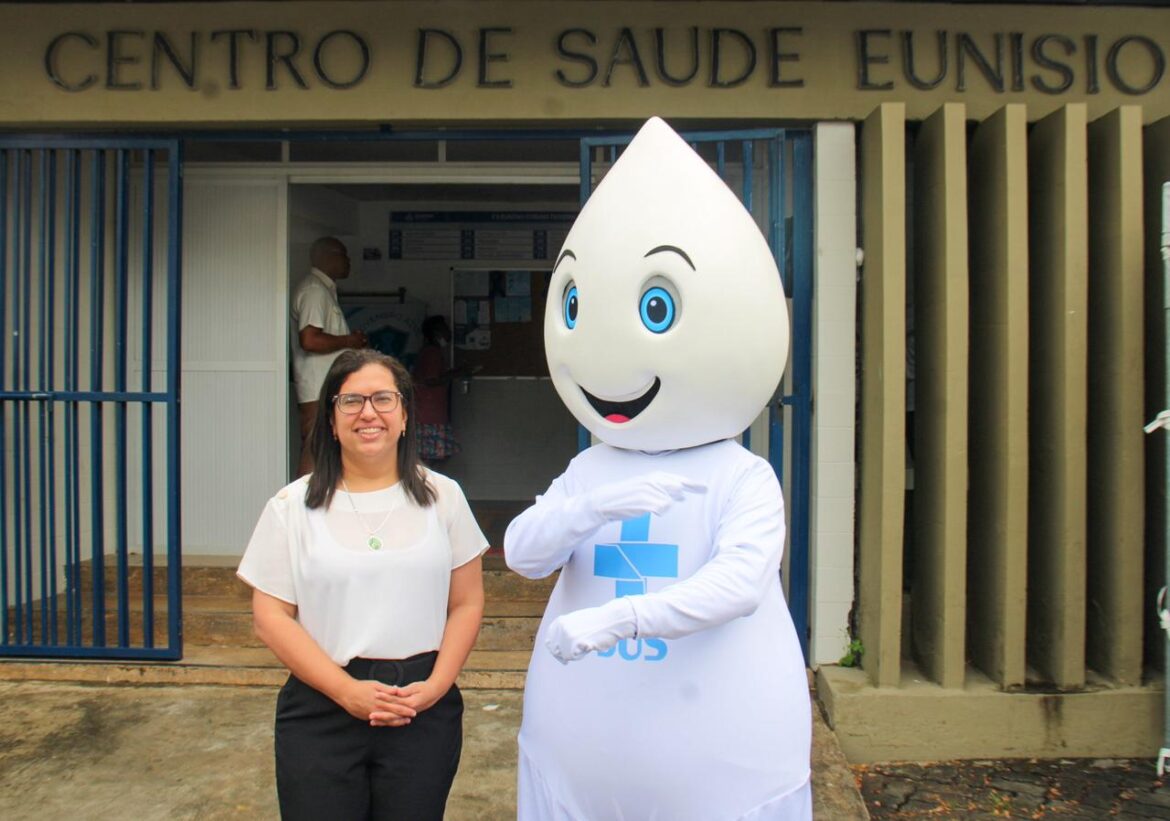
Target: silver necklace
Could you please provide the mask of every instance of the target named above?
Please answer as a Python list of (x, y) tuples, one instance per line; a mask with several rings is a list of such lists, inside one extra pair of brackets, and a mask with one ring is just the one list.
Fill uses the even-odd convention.
[(382, 540), (376, 535), (384, 527), (390, 516), (394, 511), (396, 506), (392, 505), (381, 523), (375, 529), (370, 529), (356, 507), (346, 481), (342, 477), (342, 484), (352, 509), (363, 528), (368, 533), (367, 545), (370, 549), (376, 551), (381, 549), (383, 545)]

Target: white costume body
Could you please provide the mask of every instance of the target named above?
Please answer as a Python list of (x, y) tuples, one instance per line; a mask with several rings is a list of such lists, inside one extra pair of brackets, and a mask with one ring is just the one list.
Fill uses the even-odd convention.
[(661, 120), (650, 119), (607, 173), (571, 228), (550, 277), (543, 335), (551, 380), (566, 407), (601, 443), (578, 455), (536, 504), (512, 522), (504, 539), (508, 566), (525, 576), (540, 577), (561, 570), (537, 638), (526, 686), (519, 763), (520, 821), (806, 821), (812, 817), (809, 766), (811, 715), (803, 658), (778, 576), (785, 535), (782, 494), (772, 466), (732, 441), (755, 420), (778, 386), (788, 351), (787, 307), (773, 252), (735, 195), (699, 156)]
[(650, 517), (648, 540), (668, 549), (677, 544), (677, 578), (646, 576), (648, 594), (631, 597), (638, 621), (638, 639), (625, 639), (605, 654), (591, 653), (566, 666), (543, 648), (548, 625), (561, 614), (601, 605), (615, 598), (616, 578), (595, 575), (598, 546), (621, 544), (623, 523), (609, 522), (574, 545), (549, 602), (528, 673), (520, 745), (519, 818), (523, 821), (717, 821), (721, 819), (806, 819), (810, 817), (809, 762), (811, 720), (804, 662), (780, 585), (779, 566), (784, 536), (782, 497), (772, 467), (731, 440), (657, 455), (597, 445), (579, 455), (543, 496), (508, 529), (508, 562), (527, 576), (548, 575), (564, 561), (548, 538), (577, 514), (569, 500), (603, 484), (661, 470), (702, 481), (709, 489)]

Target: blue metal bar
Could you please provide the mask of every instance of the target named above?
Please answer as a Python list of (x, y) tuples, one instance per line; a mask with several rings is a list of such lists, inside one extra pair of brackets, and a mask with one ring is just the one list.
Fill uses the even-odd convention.
[[(790, 296), (790, 289), (785, 282), (784, 241), (780, 223), (784, 205), (785, 177), (781, 172), (784, 137), (778, 136), (768, 140), (769, 190), (768, 206), (769, 210), (769, 245), (779, 272), (786, 296)], [(782, 382), (778, 389), (778, 395), (768, 406), (768, 459), (783, 487), (791, 487), (784, 473), (784, 441), (785, 433), (783, 401), (784, 386)]]
[[(115, 137), (108, 135), (65, 135), (57, 134), (34, 135), (26, 134), (0, 136), (0, 147), (14, 149), (30, 149), (55, 148), (76, 150), (93, 151), (104, 155), (107, 150), (121, 149), (138, 149), (149, 147), (165, 149), (175, 140), (175, 135), (140, 134), (130, 137)], [(183, 138), (196, 138), (197, 132), (183, 132)], [(257, 141), (258, 138), (249, 139), (242, 136), (240, 142)]]
[[(769, 429), (768, 460), (781, 484), (785, 487), (783, 474), (784, 456), (784, 436), (783, 407), (785, 403), (783, 397), (778, 397), (769, 403)], [(779, 391), (783, 392), (782, 384)]]
[[(3, 365), (4, 343), (7, 333), (5, 325), (8, 267), (9, 174), (9, 150), (0, 149), (0, 387), (3, 387)], [(0, 457), (0, 646), (6, 645), (10, 641), (9, 609), (9, 584), (7, 514), (7, 494), (6, 459)], [(6, 407), (0, 402), (0, 442), (4, 441)]]
[(132, 137), (113, 138), (109, 135), (80, 132), (63, 137), (60, 133), (14, 135), (0, 138), (0, 145), (11, 148), (63, 147), (85, 149), (142, 148), (148, 146), (164, 151), (176, 139), (190, 142), (209, 141), (254, 142), (400, 142), (445, 140), (449, 142), (476, 141), (496, 139), (514, 142), (535, 140), (572, 141), (588, 138), (607, 143), (629, 143), (629, 134), (599, 131), (592, 128), (563, 129), (496, 130), (492, 129), (395, 131), (351, 130), (189, 130), (157, 132), (138, 132)]
[[(18, 332), (20, 356), (18, 372), (18, 383), (27, 389), (30, 381), (31, 295), (32, 222), (32, 176), (33, 156), (30, 149), (23, 152), (22, 168), (21, 241), (22, 249), (20, 267), (13, 281), (19, 281), (22, 299), (14, 301), (14, 311), (19, 310)], [(17, 494), (17, 505), (22, 505), (19, 519), (23, 525), (21, 532), (25, 559), (25, 604), (27, 611), (26, 642), (31, 644), (34, 640), (33, 553), (33, 533), (31, 503), (31, 430), (29, 409), (26, 405), (16, 410), (21, 422), (13, 443), (14, 452), (19, 453), (20, 465), (15, 472), (25, 492)]]
[(0, 657), (24, 657), (69, 658), (151, 660), (174, 660), (181, 657), (166, 648), (132, 648), (69, 646), (22, 646), (0, 645)]
[[(583, 208), (592, 192), (592, 159), (590, 147), (585, 140), (582, 139), (579, 150), (580, 181), (579, 192), (579, 205)], [(587, 449), (592, 445), (590, 432), (584, 425), (577, 423), (577, 441), (578, 453)], [(559, 301), (560, 295), (554, 296)], [(550, 293), (549, 298), (555, 298)]]
[(8, 390), (0, 391), (0, 400), (18, 400), (39, 401), (43, 400), (85, 402), (96, 402), (100, 403), (138, 401), (152, 403), (166, 403), (169, 399), (168, 394), (163, 392), (145, 394), (123, 391), (42, 391), (34, 390)]
[(808, 656), (809, 630), (809, 490), (811, 455), (811, 347), (812, 329), (811, 316), (813, 293), (812, 268), (813, 224), (812, 143), (810, 134), (799, 134), (794, 139), (793, 164), (795, 183), (793, 208), (793, 289), (794, 313), (793, 330), (794, 434), (791, 496), (793, 500), (790, 570), (793, 579), (791, 609), (806, 660)]
[[(48, 560), (48, 545), (45, 536), (47, 525), (45, 506), (45, 446), (44, 411), (43, 404), (38, 406), (39, 437), (37, 442), (39, 491), (41, 503), (37, 505), (39, 531), (38, 548), (41, 626), (40, 639), (42, 644), (49, 643), (49, 600), (48, 575), (54, 571)], [(43, 388), (43, 372), (45, 289), (47, 254), (46, 240), (47, 216), (47, 150), (37, 151), (38, 161), (39, 204), (38, 247), (39, 298), (38, 311), (40, 321), (39, 336), (38, 377)], [(26, 327), (26, 341), (31, 339), (33, 325), (31, 320)], [(33, 487), (30, 483), (25, 488), (26, 499), (33, 495)], [(27, 298), (31, 301), (31, 278)], [(30, 533), (32, 520), (30, 514), (29, 525)], [(32, 382), (31, 370), (28, 379)], [(30, 424), (29, 435), (33, 431)], [(30, 470), (32, 460), (30, 451)]]
[(181, 574), (180, 436), (181, 274), (182, 218), (182, 150), (180, 141), (174, 140), (168, 148), (169, 167), (168, 184), (168, 231), (169, 235), (167, 308), (168, 322), (167, 351), (167, 391), (171, 398), (167, 406), (168, 554), (168, 627), (169, 651), (176, 659), (182, 655), (181, 619), (182, 615)]
[(791, 297), (793, 288), (792, 271), (789, 261), (788, 246), (788, 233), (786, 229), (786, 224), (788, 209), (788, 183), (789, 175), (786, 171), (786, 164), (791, 153), (789, 146), (793, 143), (785, 137), (779, 139), (778, 164), (775, 174), (778, 181), (779, 203), (778, 223), (777, 228), (779, 241), (777, 247), (779, 256), (777, 262), (779, 268), (781, 272), (785, 293)]
[[(732, 139), (751, 140), (758, 140), (769, 139), (784, 135), (785, 130), (778, 128), (756, 128), (752, 129), (739, 129), (728, 131), (691, 131), (679, 132), (681, 137), (689, 143), (702, 142), (718, 142)], [(583, 147), (604, 146), (617, 146), (630, 144), (635, 135), (631, 133), (601, 136), (593, 133), (580, 139)]]
[[(51, 406), (40, 402), (38, 426), (39, 528), (41, 563), (41, 579), (42, 643), (59, 644), (57, 617), (57, 568), (55, 540), (51, 534), (52, 522), (55, 512), (48, 500), (50, 486), (49, 475), (52, 456), (49, 450), (49, 443), (53, 433), (50, 425)], [(52, 278), (55, 244), (55, 152), (43, 149), (40, 153), (39, 292), (39, 335), (38, 378), (40, 387), (44, 389), (48, 382), (48, 353), (52, 330), (51, 322), (52, 308), (49, 291), (49, 284)]]
[[(11, 382), (15, 385), (19, 382), (19, 367), (20, 314), (19, 310), (20, 276), (24, 247), (22, 241), (24, 175), (23, 168), (26, 150), (14, 151), (12, 173), (14, 189), (13, 198), (12, 233), (13, 247), (11, 272), (12, 338)], [(20, 432), (20, 419), (18, 409), (14, 408), (12, 418), (14, 435), (13, 440), (13, 456), (12, 543), (14, 578), (15, 643), (27, 643), (26, 630), (24, 583), (28, 572), (24, 563), (21, 513), (22, 509), (17, 490), (21, 481), (19, 440)]]
[[(102, 378), (103, 306), (105, 206), (105, 151), (96, 150), (93, 157), (92, 174), (90, 293), (90, 388), (101, 388)], [(106, 646), (105, 628), (104, 506), (102, 470), (103, 460), (102, 435), (102, 406), (99, 402), (90, 408), (91, 519), (92, 527), (91, 557), (93, 597), (93, 642), (96, 647)]]
[[(142, 582), (144, 646), (151, 649), (154, 645), (153, 512), (153, 424), (152, 408), (149, 403), (141, 403), (141, 430), (142, 448), (141, 471), (142, 493)], [(143, 174), (142, 247), (142, 354), (142, 394), (150, 393), (152, 374), (153, 265), (154, 199), (154, 151), (147, 148), (144, 153)]]
[(716, 163), (718, 176), (726, 182), (726, 143), (723, 139), (716, 143), (717, 158)]
[(579, 153), (580, 179), (579, 188), (579, 206), (583, 208), (592, 191), (592, 157), (589, 147), (583, 139), (580, 146)]
[[(73, 170), (71, 181), (73, 196), (71, 239), (73, 250), (67, 287), (66, 310), (66, 372), (66, 388), (76, 390), (79, 384), (80, 292), (81, 265), (80, 260), (81, 238), (81, 180), (83, 161), (81, 151), (70, 151)], [(83, 593), (81, 582), (82, 555), (81, 538), (80, 441), (80, 423), (77, 403), (69, 402), (66, 406), (67, 450), (65, 457), (66, 470), (70, 477), (66, 482), (66, 492), (72, 512), (68, 538), (72, 546), (72, 559), (75, 630), (75, 645), (82, 643)]]
[(754, 219), (753, 209), (754, 179), (754, 145), (752, 141), (744, 140), (742, 146), (742, 153), (741, 166), (743, 178), (742, 189), (742, 201), (745, 208)]
[[(113, 332), (114, 360), (114, 385), (117, 392), (126, 391), (126, 348), (128, 291), (127, 274), (128, 258), (129, 158), (125, 149), (117, 149), (115, 156), (116, 181), (115, 187), (114, 324)], [(124, 401), (114, 404), (114, 485), (116, 580), (118, 645), (122, 647), (129, 647), (129, 611), (127, 513), (127, 465), (126, 442), (127, 406)]]
[(784, 276), (784, 262), (782, 252), (782, 234), (780, 222), (783, 189), (782, 175), (780, 171), (780, 139), (772, 139), (767, 142), (768, 190), (768, 242), (776, 263), (786, 295), (790, 292)]
[[(49, 157), (48, 192), (49, 197), (48, 214), (49, 227), (47, 232), (48, 262), (45, 275), (45, 292), (42, 339), (44, 353), (44, 385), (50, 388), (54, 386), (55, 370), (55, 327), (54, 318), (56, 302), (57, 191), (57, 151), (50, 151)], [(47, 464), (41, 474), (46, 474), (48, 526), (47, 530), (50, 554), (51, 580), (51, 613), (53, 644), (59, 643), (58, 613), (59, 609), (56, 496), (56, 456), (52, 443), (55, 436), (56, 411), (54, 403), (45, 403), (42, 407), (42, 438)], [(42, 502), (46, 500), (46, 494), (42, 493)]]
[[(768, 140), (769, 183), (769, 244), (787, 297), (791, 297), (791, 290), (785, 274), (785, 241), (781, 223), (785, 204), (785, 187), (786, 175), (782, 173), (782, 159), (784, 155), (785, 137), (780, 135)], [(790, 484), (784, 474), (784, 439), (785, 433), (783, 401), (784, 386), (781, 382), (776, 399), (769, 404), (768, 412), (769, 438), (768, 457), (782, 486), (787, 488)]]
[[(77, 354), (76, 337), (76, 286), (79, 262), (80, 200), (80, 156), (77, 150), (68, 150), (66, 154), (65, 254), (63, 322), (64, 328), (64, 383), (66, 388), (74, 387)], [(63, 455), (65, 512), (66, 588), (67, 645), (79, 645), (82, 639), (81, 622), (80, 549), (75, 530), (77, 507), (75, 492), (75, 463), (77, 443), (76, 406), (68, 402), (65, 406), (64, 432), (65, 450)]]
[[(753, 152), (753, 144), (751, 140), (744, 140), (742, 146), (741, 166), (742, 186), (742, 202), (749, 215), (754, 219), (753, 208), (754, 159)], [(741, 443), (744, 448), (750, 450), (751, 446), (751, 432), (750, 426), (741, 433)], [(721, 141), (717, 144), (722, 148), (725, 143)]]

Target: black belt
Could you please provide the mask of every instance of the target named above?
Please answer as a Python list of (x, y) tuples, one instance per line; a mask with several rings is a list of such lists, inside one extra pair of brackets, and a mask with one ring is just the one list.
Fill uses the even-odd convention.
[(355, 679), (364, 680), (376, 680), (392, 686), (400, 686), (413, 682), (425, 680), (431, 674), (438, 654), (436, 650), (415, 655), (405, 659), (374, 659), (358, 657), (353, 659), (344, 667), (345, 671)]

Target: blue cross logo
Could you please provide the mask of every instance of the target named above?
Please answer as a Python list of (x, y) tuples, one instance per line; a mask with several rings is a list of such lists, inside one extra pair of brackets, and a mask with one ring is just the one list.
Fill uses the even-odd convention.
[(622, 522), (619, 541), (615, 543), (596, 544), (594, 556), (594, 576), (615, 579), (616, 597), (647, 593), (647, 578), (678, 578), (678, 545), (649, 542), (650, 518), (652, 514), (647, 513), (642, 516)]

